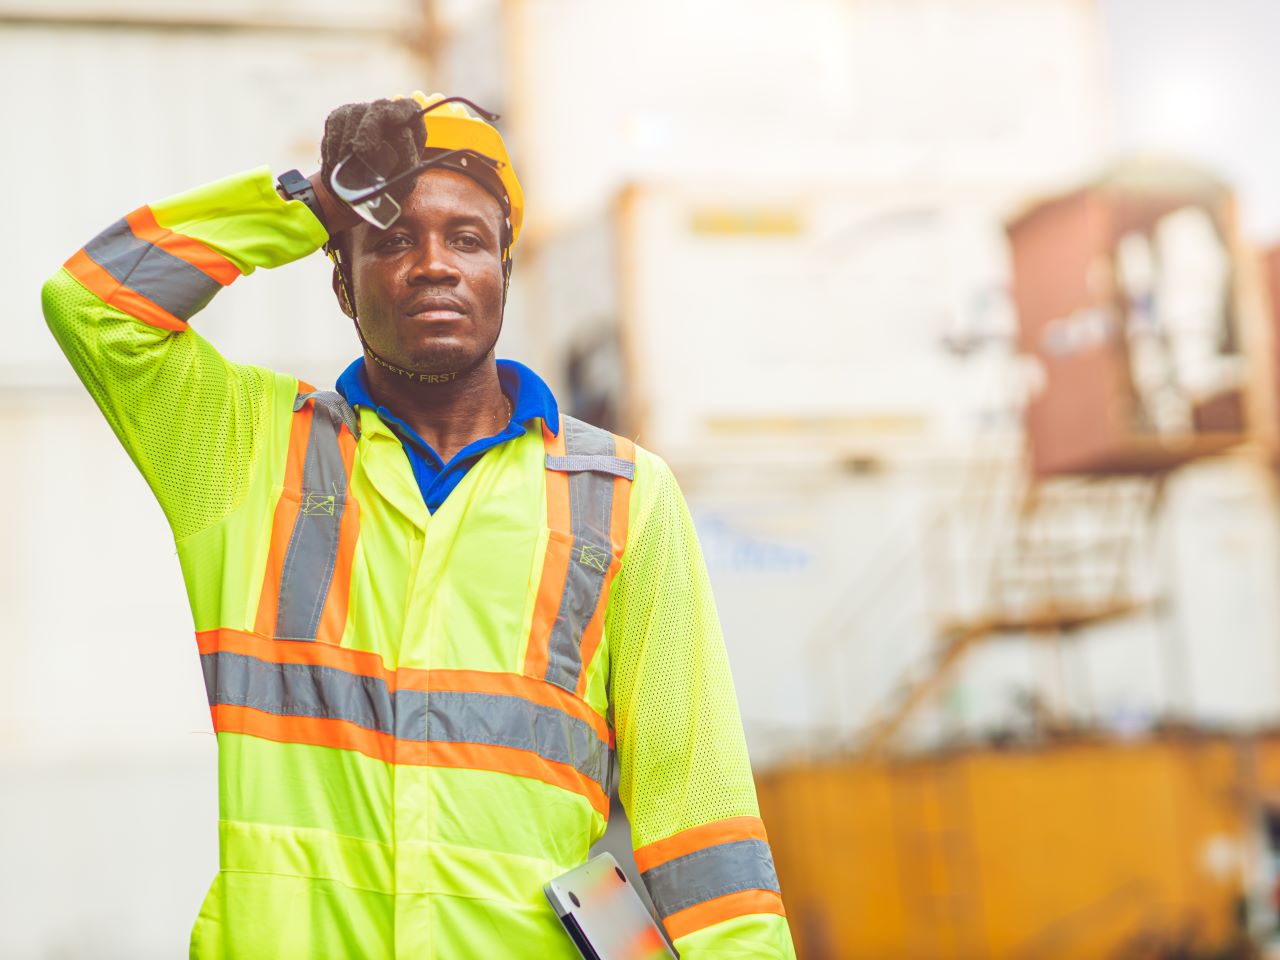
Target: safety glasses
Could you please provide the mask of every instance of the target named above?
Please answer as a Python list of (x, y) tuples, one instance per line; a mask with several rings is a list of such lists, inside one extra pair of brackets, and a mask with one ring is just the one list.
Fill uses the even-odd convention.
[[(401, 215), (400, 205), (387, 191), (406, 180), (417, 176), (425, 170), (443, 163), (453, 157), (469, 151), (451, 150), (421, 162), (407, 170), (388, 178), (381, 175), (353, 152), (336, 164), (329, 178), (329, 185), (334, 195), (346, 203), (365, 221), (380, 229), (388, 229)], [(431, 111), (450, 102), (459, 102), (487, 121), (492, 122), (501, 119), (499, 115), (485, 110), (466, 98), (454, 96), (439, 100), (415, 112), (407, 123), (414, 123)]]

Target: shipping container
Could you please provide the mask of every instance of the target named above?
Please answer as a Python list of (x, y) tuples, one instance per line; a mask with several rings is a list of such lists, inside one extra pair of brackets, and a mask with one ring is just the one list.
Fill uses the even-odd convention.
[[(440, 58), (449, 82), (487, 84), (481, 66), (497, 62), (503, 73), (514, 148), (529, 195), (529, 237), (553, 234), (599, 211), (601, 204), (633, 180), (739, 177), (753, 182), (846, 179), (869, 184), (895, 178), (1022, 190), (1078, 178), (1099, 163), (1108, 135), (1101, 25), (1097, 4), (1086, 0), (961, 0), (944, 4), (929, 0), (811, 0), (789, 6), (785, 18), (770, 0), (714, 0), (697, 4), (660, 0), (636, 7), (557, 0), (505, 0), (500, 5), (443, 3), (439, 11), (460, 54)], [(500, 51), (493, 55), (492, 37), (501, 37)]]
[[(0, 236), (0, 270), (11, 300), (0, 367), (0, 440), (6, 452), (0, 492), (11, 506), (0, 525), (6, 551), (0, 562), (0, 631), (6, 664), (0, 683), (0, 957), (145, 958), (185, 956), (191, 925), (218, 863), (215, 747), (183, 583), (168, 526), (144, 482), (55, 345), (41, 314), (40, 286), (82, 243), (138, 205), (253, 166), (314, 171), (325, 117), (335, 105), (432, 85), (421, 47), (422, 6), (409, 0), (380, 0), (368, 4), (249, 2), (4, 2), (0, 4), (0, 63), (6, 136), (0, 164), (12, 226)], [(286, 370), (326, 386), (359, 352), (358, 341), (330, 291), (328, 262), (318, 254), (289, 267), (240, 279), (195, 320), (194, 326), (232, 359)]]
[[(430, 86), (431, 75), (414, 40), (419, 4), (387, 0), (361, 9), (358, 27), (351, 27), (352, 7), (336, 21), (277, 4), (173, 4), (12, 6), (12, 13), (0, 19), (0, 74), (6, 81), (5, 121), (14, 134), (0, 157), (0, 179), (10, 185), (9, 208), (22, 229), (6, 231), (0, 241), (0, 263), (15, 304), (0, 365), (0, 388), (67, 387), (75, 381), (40, 317), (39, 286), (81, 245), (124, 214), (145, 203), (242, 170), (268, 164), (276, 174), (295, 167), (308, 174), (319, 168), (319, 144), (327, 112), (342, 103)], [(326, 386), (360, 350), (350, 322), (341, 314), (330, 288), (328, 260), (318, 254), (263, 276), (245, 277), (222, 293), (198, 318), (197, 327), (231, 359), (283, 369)]]
[(882, 762), (851, 759), (787, 766), (759, 778), (761, 803), (799, 955), (814, 960), (864, 956), (895, 960), (1090, 960), (1101, 958), (1253, 956), (1245, 943), (1275, 936), (1274, 848), (1263, 833), (1276, 814), (1280, 741), (1274, 736), (1233, 739), (1200, 733), (1141, 738), (1130, 742), (1077, 740), (1027, 747), (981, 748)]
[(1267, 444), (1274, 449), (1273, 459), (1280, 467), (1280, 406), (1280, 243), (1263, 251), (1260, 257), (1262, 280), (1260, 285), (1266, 306), (1265, 315), (1265, 335), (1257, 339), (1264, 345), (1262, 371), (1256, 378), (1269, 402), (1260, 404), (1265, 417), (1260, 432)]
[(1007, 298), (1007, 252), (998, 214), (999, 195), (895, 183), (863, 187), (850, 183), (706, 181), (636, 182), (618, 195), (608, 209), (526, 250), (521, 268), (533, 275), (520, 321), (532, 331), (549, 374), (568, 396), (607, 408), (615, 423), (680, 464), (768, 443), (806, 458), (853, 461), (897, 450), (903, 456), (955, 456), (981, 439), (1003, 444), (1018, 427), (1020, 385), (1012, 345), (1013, 326)]
[(1140, 163), (1121, 167), (1088, 186), (1036, 205), (1009, 224), (1020, 345), (1039, 362), (1045, 380), (1027, 409), (1027, 436), (1037, 474), (1159, 472), (1241, 442), (1246, 431), (1245, 372), (1238, 321), (1240, 299), (1235, 204), (1229, 187), (1210, 176), (1170, 164)]

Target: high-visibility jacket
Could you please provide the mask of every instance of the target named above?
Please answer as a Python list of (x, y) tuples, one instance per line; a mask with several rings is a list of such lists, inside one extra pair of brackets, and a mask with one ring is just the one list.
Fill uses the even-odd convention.
[(280, 200), (265, 167), (140, 208), (89, 242), (44, 287), (44, 309), (53, 334), (157, 497), (174, 531), (219, 745), (220, 867), (191, 933), (191, 955), (202, 958), (572, 957), (577, 954), (542, 895), (543, 883), (581, 863), (606, 826), (613, 749), (642, 877), (683, 958), (794, 956), (749, 768), (732, 684), (702, 557), (684, 502), (666, 464), (629, 441), (566, 417), (558, 431), (534, 418), (524, 435), (487, 451), (434, 514), (428, 513), (399, 440), (374, 412), (262, 368), (230, 363), (186, 323), (220, 288), (257, 267), (279, 266), (315, 251), (327, 234), (303, 204)]

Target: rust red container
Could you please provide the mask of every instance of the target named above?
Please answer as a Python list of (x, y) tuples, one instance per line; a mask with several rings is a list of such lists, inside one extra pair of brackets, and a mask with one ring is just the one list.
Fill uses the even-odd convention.
[(1008, 224), (1021, 349), (1036, 358), (1044, 377), (1026, 412), (1026, 425), (1033, 466), (1039, 475), (1164, 472), (1189, 460), (1219, 451), (1244, 439), (1243, 366), (1236, 330), (1235, 212), (1231, 192), (1223, 183), (1191, 169), (1133, 164), (1079, 190), (1038, 204)]
[[(1263, 253), (1263, 267), (1265, 287), (1269, 306), (1271, 361), (1270, 370), (1273, 375), (1269, 385), (1274, 411), (1280, 411), (1280, 243)], [(1280, 469), (1280, 424), (1276, 423), (1273, 415), (1267, 438), (1273, 451), (1272, 458), (1275, 465)]]

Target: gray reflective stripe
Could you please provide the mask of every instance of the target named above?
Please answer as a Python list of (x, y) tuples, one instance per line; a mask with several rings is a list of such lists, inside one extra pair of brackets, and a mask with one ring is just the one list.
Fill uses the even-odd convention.
[(578, 472), (591, 471), (611, 474), (630, 480), (634, 480), (635, 466), (633, 462), (615, 456), (560, 456), (546, 455), (546, 469), (564, 472)]
[(427, 726), (427, 707), (428, 695), (425, 691), (409, 690), (398, 690), (394, 692), (395, 723), (392, 732), (396, 738), (415, 741), (425, 741)]
[(317, 405), (326, 407), (333, 416), (347, 426), (354, 437), (359, 439), (360, 433), (357, 416), (353, 409), (341, 395), (333, 391), (314, 391), (297, 395), (293, 408), (295, 412), (300, 411), (308, 400), (314, 400)]
[[(567, 578), (548, 646), (548, 663), (545, 679), (571, 691), (575, 690), (582, 669), (581, 642), (585, 629), (597, 606), (612, 558), (611, 536), (613, 475), (581, 470), (569, 474), (570, 523), (573, 542)], [(615, 446), (612, 434), (566, 415), (562, 420), (567, 458), (606, 457), (614, 460)]]
[(393, 702), (385, 683), (379, 679), (357, 675), (336, 668), (305, 664), (278, 664), (245, 655), (221, 652), (200, 656), (210, 705), (246, 706), (279, 715), (345, 720), (371, 730), (391, 732), (395, 720)]
[(339, 534), (346, 502), (347, 478), (338, 439), (341, 423), (331, 406), (317, 402), (313, 404), (313, 413), (305, 456), (300, 506), (288, 546), (280, 580), (275, 636), (280, 639), (315, 640), (337, 559)]
[(603, 787), (608, 777), (609, 748), (586, 722), (558, 710), (516, 697), (496, 694), (438, 691), (429, 694), (426, 739), (435, 742), (475, 743), (510, 747), (537, 754), (545, 759), (569, 765)]
[(88, 243), (84, 249), (88, 256), (121, 284), (135, 291), (182, 320), (187, 320), (205, 306), (221, 288), (221, 284), (191, 264), (136, 236), (123, 218), (109, 227)]
[(748, 839), (715, 845), (671, 860), (642, 873), (642, 878), (659, 913), (664, 917), (691, 906), (725, 895), (745, 890), (765, 890), (781, 893), (769, 846), (761, 840)]
[(382, 679), (363, 676), (330, 667), (305, 664), (279, 664), (246, 655), (220, 652), (202, 655), (201, 660), (210, 705), (246, 706), (277, 715), (342, 720), (404, 740), (486, 744), (522, 750), (569, 765), (604, 788), (609, 774), (610, 750), (588, 723), (564, 712), (513, 696), (473, 692), (399, 690), (392, 693)]

